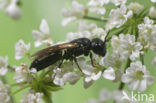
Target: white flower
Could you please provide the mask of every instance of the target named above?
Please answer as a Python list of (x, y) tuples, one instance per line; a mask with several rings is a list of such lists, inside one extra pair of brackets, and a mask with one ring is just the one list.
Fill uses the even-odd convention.
[(120, 54), (120, 58), (123, 62), (124, 61), (127, 59), (128, 56), (131, 60), (135, 60), (138, 56), (139, 57), (141, 51), (140, 51), (142, 48), (142, 46), (140, 42), (135, 42), (135, 37), (134, 35), (126, 34), (128, 35), (120, 34), (119, 37), (115, 36), (112, 37), (112, 40), (111, 44), (113, 48), (114, 51), (119, 53)]
[(156, 8), (153, 6), (152, 6), (149, 11), (149, 16), (153, 18), (156, 18)]
[(101, 59), (99, 64), (102, 66), (106, 66), (116, 68), (120, 68), (122, 63), (124, 62), (120, 60), (120, 56), (119, 53), (115, 52), (114, 52), (109, 56), (107, 52), (106, 56)]
[(127, 13), (127, 7), (123, 4), (119, 7), (121, 8), (113, 9), (110, 11), (108, 23), (106, 25), (106, 30), (109, 30), (113, 28), (113, 27), (117, 27), (118, 28), (124, 24), (127, 20), (127, 19), (132, 17), (133, 14), (132, 11), (128, 11)]
[(103, 15), (105, 14), (106, 10), (104, 7), (104, 4), (106, 4), (110, 1), (108, 0), (90, 0), (88, 3), (89, 8), (90, 6), (89, 11), (92, 12)]
[(38, 47), (44, 44), (51, 45), (53, 44), (53, 42), (50, 36), (50, 32), (48, 24), (46, 20), (44, 19), (43, 19), (40, 25), (40, 31), (34, 30), (32, 32), (35, 42), (34, 45), (36, 47)]
[(92, 36), (96, 36), (100, 38), (101, 38), (101, 40), (105, 41), (105, 38), (107, 34), (106, 30), (105, 30), (102, 28), (95, 28), (94, 30), (93, 28), (92, 35)]
[[(18, 7), (16, 2), (12, 2), (12, 3), (8, 5), (8, 8), (7, 6), (5, 13), (6, 11), (6, 14), (14, 19), (20, 19), (22, 14), (21, 13), (20, 9), (18, 8), (20, 7)], [(12, 1), (13, 1), (14, 0), (12, 0)]]
[(29, 43), (26, 45), (23, 40), (19, 40), (15, 45), (15, 59), (18, 60), (24, 57), (29, 51), (30, 47), (30, 43)]
[(154, 21), (150, 19), (147, 17), (144, 18), (144, 23), (143, 24), (139, 24), (138, 26), (139, 32), (140, 34), (144, 34), (149, 35), (150, 34), (152, 30), (151, 30), (153, 26)]
[(67, 37), (67, 41), (69, 41), (79, 38), (85, 37), (86, 38), (90, 38), (91, 37), (91, 33), (88, 31), (85, 31), (81, 32), (74, 32), (76, 33), (70, 32), (68, 33), (66, 39)]
[(104, 71), (103, 76), (105, 79), (111, 80), (115, 80), (115, 72), (113, 68), (111, 67), (110, 67)]
[(149, 41), (150, 43), (150, 38), (154, 38), (151, 36), (152, 31), (154, 31), (153, 27), (154, 27), (153, 23), (155, 22), (147, 17), (144, 18), (144, 23), (138, 25), (139, 33), (139, 37), (138, 38), (139, 40), (142, 44), (143, 45), (145, 46), (148, 45)]
[(138, 25), (139, 31), (139, 39), (138, 37), (139, 41), (142, 43), (143, 46), (144, 44), (145, 48), (149, 48), (150, 46), (151, 50), (156, 51), (156, 25), (154, 25), (154, 21), (150, 19), (147, 17), (144, 18), (144, 23)]
[(54, 74), (50, 77), (53, 77), (51, 78), (55, 80), (53, 80), (54, 84), (61, 86), (65, 85), (65, 84), (62, 77), (63, 77), (64, 74), (63, 69), (63, 68), (57, 68), (53, 70), (54, 72)]
[(105, 38), (107, 34), (107, 33), (104, 29), (96, 27), (96, 25), (88, 23), (89, 22), (79, 22), (78, 27), (79, 31), (74, 33), (73, 32), (69, 32), (67, 35), (67, 41), (69, 41), (79, 38), (84, 38), (82, 37), (87, 38), (93, 38), (98, 37), (102, 39), (100, 40), (105, 40)]
[[(87, 71), (83, 72), (87, 74), (84, 75), (86, 75), (85, 80), (85, 82), (88, 82), (98, 80), (101, 76), (102, 72), (100, 71), (96, 73), (97, 72), (91, 72), (89, 71), (85, 72)], [(92, 71), (92, 70), (91, 69), (91, 71)]]
[(131, 4), (127, 7), (134, 12), (132, 13), (138, 13), (144, 9), (144, 7), (140, 4), (136, 2), (131, 2), (133, 3), (129, 3)]
[(15, 68), (16, 76), (13, 78), (15, 79), (17, 83), (23, 82), (27, 81), (25, 82), (30, 82), (32, 79), (32, 75), (31, 77), (30, 72), (28, 66), (29, 65), (23, 64), (20, 66)]
[(21, 10), (19, 8), (17, 2), (18, 4), (18, 0), (12, 0), (10, 1), (6, 0), (2, 0), (4, 1), (0, 1), (0, 10), (3, 9), (5, 9), (6, 16), (7, 15), (11, 17), (14, 19), (20, 19), (22, 14), (21, 15)]
[(10, 87), (7, 85), (2, 83), (4, 82), (0, 81), (0, 103), (10, 103), (10, 99), (9, 92)]
[(122, 78), (122, 82), (127, 83), (128, 83), (128, 85), (129, 89), (133, 90), (137, 90), (141, 92), (147, 89), (147, 86), (152, 84), (154, 82), (154, 78), (149, 74), (149, 71), (147, 71), (145, 66), (143, 65), (142, 64), (140, 61), (136, 61), (138, 62), (134, 62), (129, 65), (131, 66), (126, 69), (126, 73), (124, 74), (123, 74)]
[(66, 84), (68, 82), (73, 85), (74, 84), (80, 79), (80, 77), (78, 73), (76, 73), (73, 71), (74, 67), (71, 63), (67, 62), (66, 61), (63, 65), (63, 68), (57, 68), (53, 70), (54, 72), (52, 76), (52, 78), (55, 80), (53, 82), (57, 85), (62, 86)]
[(101, 102), (105, 102), (109, 99), (110, 99), (112, 95), (111, 94), (108, 90), (104, 89), (102, 89), (99, 94), (99, 101)]
[(4, 57), (0, 57), (0, 75), (3, 76), (7, 73), (8, 69), (8, 57), (2, 58)]
[(36, 93), (32, 90), (31, 90), (28, 92), (23, 94), (23, 95), (20, 101), (22, 103), (42, 103), (43, 101), (42, 102), (43, 93), (37, 92)]
[(70, 10), (68, 10), (64, 8), (62, 10), (62, 15), (65, 17), (62, 22), (62, 26), (65, 26), (69, 23), (79, 18), (82, 18), (83, 17), (85, 13), (85, 9), (83, 5), (74, 0), (73, 2), (72, 0), (72, 9)]
[(151, 0), (151, 2), (156, 3), (156, 0)]
[(80, 67), (81, 68), (83, 73), (84, 73), (84, 83), (87, 83), (83, 85), (86, 87), (89, 87), (92, 83), (92, 82), (97, 80), (101, 77), (102, 73), (102, 71), (98, 70), (92, 66), (90, 62), (86, 63), (85, 59), (81, 57), (79, 58), (78, 59), (78, 63)]
[(83, 32), (83, 31), (87, 31), (91, 32), (97, 27), (96, 24), (92, 23), (90, 23), (87, 21), (80, 21), (78, 24), (78, 31)]
[(115, 4), (117, 6), (124, 4), (128, 1), (126, 0), (111, 0), (111, 2)]

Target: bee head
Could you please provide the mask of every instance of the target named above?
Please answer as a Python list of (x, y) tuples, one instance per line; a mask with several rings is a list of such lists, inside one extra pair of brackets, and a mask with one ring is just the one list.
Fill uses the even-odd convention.
[(105, 56), (106, 52), (106, 46), (105, 42), (104, 42), (101, 40), (97, 38), (93, 39), (91, 42), (91, 46), (94, 53), (101, 56)]

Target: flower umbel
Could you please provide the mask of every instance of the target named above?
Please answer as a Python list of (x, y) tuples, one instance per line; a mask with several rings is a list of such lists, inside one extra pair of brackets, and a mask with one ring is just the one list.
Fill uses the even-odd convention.
[(153, 76), (150, 75), (148, 70), (145, 69), (147, 68), (143, 65), (142, 64), (140, 61), (135, 62), (131, 63), (131, 64), (129, 68), (128, 67), (125, 74), (123, 74), (122, 78), (122, 82), (130, 84), (128, 85), (129, 89), (134, 90), (139, 90), (141, 92), (145, 90), (146, 90), (148, 85), (153, 85), (151, 84), (155, 81), (154, 80)]
[(0, 82), (0, 95), (1, 99), (0, 97), (0, 103), (10, 103), (10, 99), (9, 92), (10, 87), (6, 84), (4, 84), (1, 80)]

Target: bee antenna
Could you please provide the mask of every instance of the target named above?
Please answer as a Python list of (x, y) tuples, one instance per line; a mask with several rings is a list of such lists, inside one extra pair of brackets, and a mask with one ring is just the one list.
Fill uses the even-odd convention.
[[(104, 43), (108, 42), (110, 39), (109, 40), (108, 36), (110, 33), (110, 31), (108, 31), (104, 41)], [(108, 38), (108, 39), (107, 40), (107, 38)]]

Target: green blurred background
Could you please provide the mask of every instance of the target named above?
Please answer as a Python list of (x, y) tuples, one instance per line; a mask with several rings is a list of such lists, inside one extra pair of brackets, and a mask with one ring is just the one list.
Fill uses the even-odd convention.
[[(25, 43), (31, 42), (31, 53), (35, 52), (35, 51), (41, 49), (39, 48), (34, 48), (33, 43), (32, 29), (37, 29), (38, 31), (40, 23), (43, 18), (47, 20), (48, 23), (50, 28), (51, 36), (55, 42), (61, 41), (65, 40), (67, 32), (74, 31), (76, 31), (76, 25), (73, 23), (69, 25), (66, 27), (62, 27), (61, 24), (62, 17), (61, 14), (61, 8), (66, 7), (70, 8), (71, 6), (71, 1), (73, 0), (21, 0), (22, 2), (21, 8), (23, 15), (21, 19), (16, 21), (17, 20), (13, 20), (7, 16), (1, 11), (0, 12), (0, 56), (4, 56), (2, 57), (8, 56), (9, 58), (9, 63), (12, 65), (20, 65), (23, 61), (23, 63), (27, 62), (30, 63), (28, 59), (23, 59), (17, 62), (14, 58), (15, 51), (14, 50), (14, 46), (16, 42), (20, 39), (24, 39)], [(101, 79), (95, 82), (90, 88), (86, 89), (83, 88), (83, 82), (81, 79), (76, 85), (72, 86), (68, 84), (64, 87), (64, 89), (58, 92), (54, 92), (53, 95), (53, 99), (54, 103), (84, 103), (87, 99), (92, 98), (98, 98), (99, 92), (102, 88), (106, 88), (111, 91), (117, 89), (119, 84), (111, 82), (112, 81), (104, 80), (102, 77)], [(145, 57), (145, 62), (152, 75), (155, 76), (156, 74), (156, 68), (152, 67), (151, 65), (151, 61), (155, 54), (149, 51), (147, 55)], [(145, 93), (150, 93), (155, 94), (155, 100), (156, 98), (156, 83), (155, 83), (151, 86), (149, 86)], [(15, 75), (11, 73), (7, 75), (7, 80), (11, 85), (13, 82), (13, 76)], [(16, 103), (19, 103), (19, 100), (22, 95), (22, 92), (21, 92), (13, 96), (16, 98)], [(145, 4), (148, 5), (149, 1), (150, 0), (141, 0), (139, 1)], [(88, 1), (78, 0), (82, 3)], [(18, 88), (14, 88), (13, 91), (16, 89)], [(104, 25), (102, 24), (98, 23), (100, 24), (98, 25)]]

